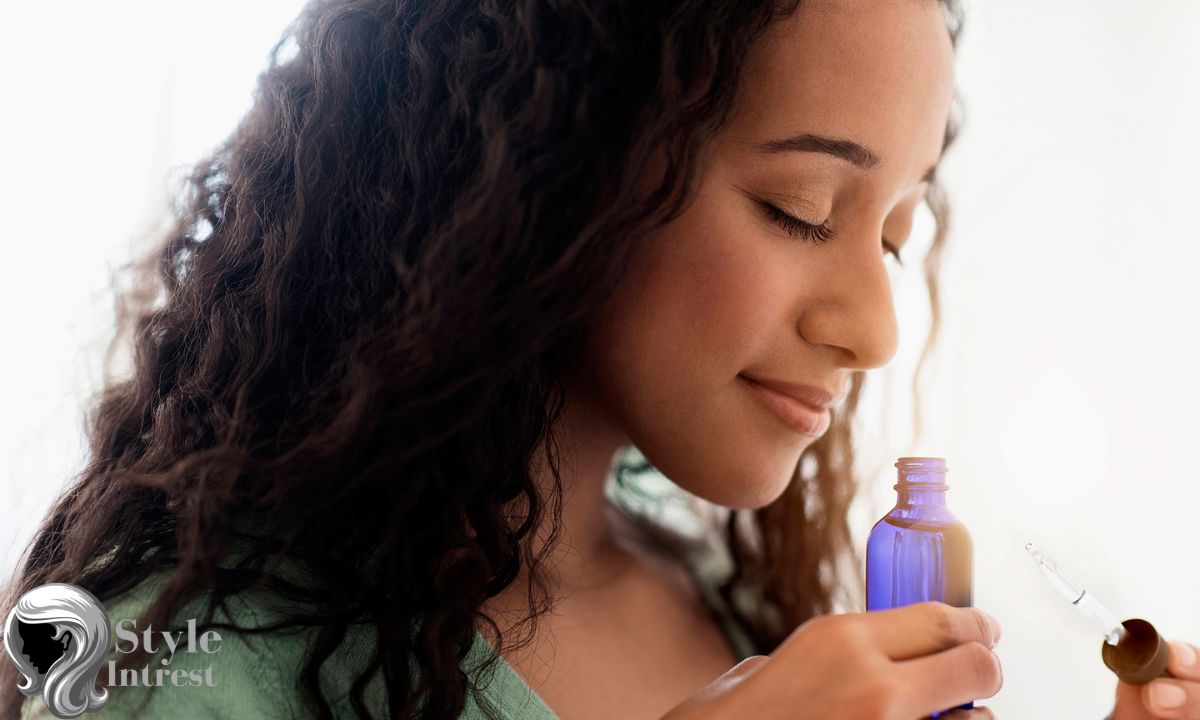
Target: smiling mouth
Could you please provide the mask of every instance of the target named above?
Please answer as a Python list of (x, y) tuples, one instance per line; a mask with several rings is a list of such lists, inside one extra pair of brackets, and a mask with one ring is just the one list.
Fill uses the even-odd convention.
[(828, 409), (810, 405), (790, 396), (765, 387), (740, 374), (739, 379), (743, 380), (757, 399), (781, 421), (790, 428), (802, 434), (814, 437), (820, 437), (827, 431), (831, 423), (831, 415)]

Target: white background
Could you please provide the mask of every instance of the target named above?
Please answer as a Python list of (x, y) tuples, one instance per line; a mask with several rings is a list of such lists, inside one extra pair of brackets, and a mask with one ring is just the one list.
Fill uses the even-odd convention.
[[(1200, 385), (1196, 372), (1199, 235), (1195, 215), (1200, 199), (1200, 3), (1190, 1), (1008, 0), (969, 5), (957, 74), (967, 113), (963, 134), (943, 166), (955, 206), (951, 245), (944, 264), (944, 332), (926, 396), (928, 427), (920, 443), (911, 442), (909, 382), (928, 316), (916, 258), (929, 224), (916, 226), (904, 269), (893, 272), (903, 342), (894, 363), (873, 378), (863, 404), (864, 470), (871, 482), (853, 517), (860, 541), (891, 504), (895, 457), (912, 454), (941, 455), (950, 464), (950, 503), (976, 540), (976, 603), (1002, 619), (1005, 688), (987, 704), (1006, 718), (1101, 718), (1111, 707), (1114, 679), (1099, 661), (1100, 638), (1044, 582), (1021, 548), (1031, 540), (1057, 559), (1121, 617), (1144, 616), (1168, 636), (1200, 642), (1200, 486), (1193, 467)], [(225, 136), (246, 109), (269, 47), (301, 5), (293, 0), (188, 4), (116, 0), (106, 3), (20, 3), (0, 22), (0, 248), (0, 337), (5, 348), (0, 360), (0, 576), (9, 573), (50, 500), (83, 463), (80, 406), (99, 385), (99, 361), (112, 317), (107, 275), (158, 220), (171, 169), (192, 161)]]

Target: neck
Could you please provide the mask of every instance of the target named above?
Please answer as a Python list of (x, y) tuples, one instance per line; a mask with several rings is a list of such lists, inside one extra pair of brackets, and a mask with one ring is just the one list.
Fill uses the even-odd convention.
[[(568, 395), (567, 405), (555, 429), (556, 446), (559, 451), (559, 472), (562, 483), (562, 511), (559, 535), (547, 560), (548, 578), (555, 595), (569, 594), (578, 590), (603, 586), (628, 565), (629, 556), (622, 535), (623, 524), (618, 511), (605, 500), (605, 488), (610, 479), (614, 458), (627, 440), (603, 410), (585, 394), (577, 392)], [(540, 447), (532, 459), (531, 475), (545, 504), (542, 521), (533, 538), (532, 549), (535, 554), (544, 550), (553, 522), (553, 506), (550, 501), (555, 480), (545, 458), (545, 447)]]

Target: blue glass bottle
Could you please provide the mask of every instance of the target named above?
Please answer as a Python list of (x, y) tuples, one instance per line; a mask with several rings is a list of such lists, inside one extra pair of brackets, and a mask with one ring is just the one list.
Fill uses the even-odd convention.
[[(968, 531), (946, 506), (945, 460), (937, 457), (901, 457), (895, 464), (898, 474), (896, 506), (875, 524), (868, 538), (866, 587), (868, 611), (888, 609), (925, 601), (940, 601), (956, 607), (970, 607), (973, 601), (973, 545)], [(973, 701), (958, 708), (973, 709)], [(930, 715), (937, 718), (947, 711)]]

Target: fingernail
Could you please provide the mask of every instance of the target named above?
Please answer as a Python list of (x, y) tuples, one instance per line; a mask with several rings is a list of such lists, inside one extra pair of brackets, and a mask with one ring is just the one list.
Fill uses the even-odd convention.
[(1197, 655), (1195, 650), (1190, 644), (1179, 641), (1173, 641), (1170, 643), (1172, 654), (1176, 656), (1177, 664), (1183, 667), (1191, 667), (1195, 665), (1197, 661)]
[(1182, 706), (1186, 700), (1186, 691), (1178, 685), (1171, 683), (1158, 681), (1151, 683), (1149, 690), (1151, 703), (1159, 710), (1171, 710)]
[(987, 617), (991, 626), (993, 640), (992, 641), (993, 646), (998, 643), (1001, 637), (1001, 629), (999, 621), (991, 615), (987, 613)]

